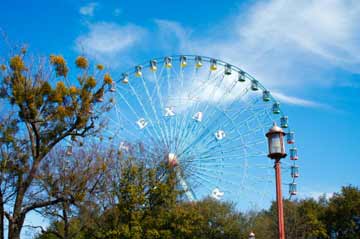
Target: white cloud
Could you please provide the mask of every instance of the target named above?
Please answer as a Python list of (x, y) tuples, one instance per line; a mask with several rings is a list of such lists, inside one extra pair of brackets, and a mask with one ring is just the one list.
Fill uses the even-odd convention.
[(95, 2), (91, 2), (86, 5), (81, 7), (79, 11), (80, 13), (81, 14), (85, 16), (93, 16), (94, 14), (95, 9), (98, 5), (99, 4)]
[[(171, 95), (167, 103), (169, 105), (177, 105), (177, 110), (181, 112), (186, 110), (190, 107), (199, 102), (208, 102), (219, 105), (221, 104), (225, 105), (228, 104), (236, 99), (240, 99), (245, 100), (249, 95), (244, 93), (247, 87), (248, 89), (248, 84), (239, 84), (234, 78), (237, 76), (233, 75), (225, 78), (219, 77), (223, 72), (218, 71), (211, 76), (207, 73), (209, 72), (203, 68), (198, 70), (196, 79), (195, 76), (192, 81), (185, 84), (184, 89), (177, 91), (175, 95)], [(178, 102), (182, 101), (182, 104), (178, 106)]]
[(156, 19), (155, 22), (158, 28), (158, 32), (159, 36), (158, 37), (161, 42), (161, 47), (166, 51), (171, 50), (174, 55), (174, 51), (179, 51), (189, 49), (191, 45), (189, 41), (191, 30), (187, 29), (186, 29), (179, 23), (172, 21), (160, 19)]
[[(90, 57), (95, 58), (99, 60), (103, 63), (111, 65), (116, 66), (115, 58), (119, 57), (119, 55), (130, 50), (141, 40), (145, 33), (144, 29), (135, 25), (127, 24), (129, 25), (120, 25), (115, 23), (99, 22), (101, 23), (90, 24), (88, 25), (89, 29), (89, 32), (83, 35), (79, 36), (76, 40), (76, 49), (80, 52), (84, 53)], [(117, 62), (119, 62), (119, 58)]]
[[(326, 0), (310, 1), (299, 1), (291, 2), (284, 0), (275, 0), (268, 2), (261, 2), (253, 7), (246, 19), (245, 24), (241, 24), (239, 28), (237, 28), (239, 36), (243, 38), (246, 45), (259, 49), (264, 52), (270, 51), (275, 52), (285, 50), (291, 57), (306, 56), (307, 60), (322, 58), (330, 64), (348, 68), (353, 68), (359, 66), (360, 60), (359, 54), (360, 50), (358, 42), (359, 38), (360, 3), (356, 1)], [(242, 23), (242, 19), (238, 19), (238, 23)]]
[(301, 106), (308, 107), (325, 107), (325, 106), (319, 103), (312, 101), (299, 98), (291, 96), (288, 96), (282, 93), (272, 91), (272, 95), (278, 100), (281, 102), (289, 104)]
[(360, 2), (335, 0), (301, 1), (271, 0), (273, 1), (261, 1), (248, 7), (245, 12), (241, 7), (237, 15), (225, 20), (223, 24), (212, 27), (217, 29), (199, 36), (175, 22), (162, 21), (167, 24), (159, 24), (159, 30), (176, 39), (168, 38), (164, 45), (169, 48), (175, 45), (184, 53), (190, 52), (219, 58), (241, 67), (260, 81), (269, 89), (278, 89), (277, 95), (280, 101), (291, 104), (312, 107), (325, 106), (319, 103), (292, 96), (308, 90), (309, 86), (322, 87), (334, 86), (348, 82), (348, 79), (339, 79), (333, 72), (339, 70), (356, 73), (360, 72)]
[[(151, 43), (145, 40), (137, 41), (146, 30), (133, 25), (120, 26), (112, 23), (99, 23), (90, 25), (89, 34), (77, 38), (77, 49), (85, 49), (87, 53), (100, 58), (106, 59), (135, 46), (145, 45), (157, 54), (182, 54), (191, 53), (210, 56), (222, 59), (242, 68), (251, 74), (270, 90), (277, 89), (277, 98), (285, 103), (310, 107), (324, 106), (322, 104), (293, 96), (304, 93), (310, 86), (319, 87), (327, 87), (346, 83), (351, 84), (348, 79), (338, 79), (334, 71), (341, 69), (348, 72), (360, 72), (360, 2), (354, 0), (344, 1), (338, 0), (298, 1), (273, 0), (269, 1), (260, 1), (245, 8), (240, 8), (237, 14), (212, 27), (212, 31), (203, 31), (199, 34), (193, 29), (185, 27), (180, 23), (167, 20), (155, 20), (156, 29), (152, 31)], [(151, 47), (155, 41), (157, 48)], [(136, 55), (138, 51), (131, 51)]]
[(341, 80), (330, 74), (337, 69), (353, 72), (360, 72), (360, 1), (327, 0), (311, 1), (297, 1), (273, 0), (271, 1), (262, 1), (246, 9), (246, 14), (241, 8), (238, 14), (225, 22), (219, 34), (207, 34), (203, 37), (195, 37), (187, 40), (192, 42), (196, 52), (221, 58), (242, 67), (270, 88), (278, 88), (283, 91), (290, 89), (301, 90), (298, 86), (314, 85), (321, 86), (331, 86)]

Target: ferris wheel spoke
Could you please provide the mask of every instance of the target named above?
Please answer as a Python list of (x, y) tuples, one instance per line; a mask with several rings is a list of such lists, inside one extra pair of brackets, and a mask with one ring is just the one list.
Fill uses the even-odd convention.
[[(153, 75), (155, 84), (155, 88), (153, 89), (152, 98), (154, 98), (155, 94), (156, 93), (158, 100), (159, 98), (159, 102), (162, 108), (163, 107), (164, 107), (163, 99), (161, 97), (159, 84), (162, 83), (163, 78), (161, 77), (163, 72), (165, 68), (163, 64), (160, 70), (161, 71), (153, 71)], [(159, 72), (159, 74), (155, 73), (158, 72)]]
[[(208, 178), (207, 175), (203, 176), (203, 175), (198, 173), (197, 171), (192, 171), (190, 168), (189, 171), (189, 175), (190, 175), (188, 180), (191, 181), (195, 181), (200, 184), (204, 185), (209, 191), (210, 192), (214, 189), (208, 186), (210, 185), (216, 187), (218, 187), (218, 183), (214, 183), (212, 180), (212, 178)], [(208, 184), (203, 184), (203, 182), (205, 182)]]
[[(212, 82), (210, 78), (212, 74), (210, 70), (207, 81), (208, 82), (207, 87), (213, 87), (212, 91), (211, 91), (209, 100), (210, 99), (214, 97), (213, 96), (216, 90), (216, 87), (214, 87), (211, 84)], [(188, 132), (182, 131), (184, 133), (184, 132), (187, 134), (182, 134), (180, 137), (182, 138), (180, 139), (187, 139), (188, 136), (190, 132), (194, 131), (193, 130), (191, 131), (186, 131)], [(205, 101), (205, 106), (202, 110), (202, 112), (205, 112), (208, 106), (209, 102), (208, 100), (206, 103)], [(195, 107), (196, 108), (193, 113), (194, 115), (199, 105), (199, 101), (197, 101), (197, 105), (196, 103)], [(222, 76), (221, 74), (217, 74), (216, 76), (215, 74), (215, 80), (216, 82), (219, 76), (221, 78)], [(199, 93), (200, 95), (204, 93), (202, 92), (196, 92), (198, 93)], [(189, 126), (185, 124), (184, 128), (188, 127)], [(189, 124), (195, 122), (190, 122), (188, 121)], [(196, 135), (196, 132), (194, 132), (193, 135)], [(205, 91), (206, 87), (202, 90)], [(220, 81), (221, 84), (221, 79)], [(197, 91), (193, 91), (195, 92)]]
[[(114, 109), (115, 109), (116, 117), (118, 122), (117, 122), (111, 117), (109, 117), (109, 120), (113, 122), (118, 127), (124, 130), (128, 134), (135, 137), (134, 138), (135, 140), (137, 136), (133, 132), (135, 129), (136, 130), (134, 122), (133, 122), (126, 117), (126, 114), (122, 113), (120, 112), (122, 111), (118, 108), (117, 104), (115, 104)], [(129, 123), (127, 127), (124, 125), (125, 121)], [(132, 132), (130, 129), (129, 131), (129, 127), (133, 130)], [(122, 120), (123, 119), (125, 120)], [(120, 124), (121, 123), (123, 124)]]
[[(226, 117), (228, 120), (227, 122), (234, 126), (232, 131), (230, 131), (230, 133), (235, 131), (237, 132), (239, 136), (236, 138), (234, 138), (234, 140), (238, 140), (239, 138), (243, 138), (250, 135), (255, 134), (255, 133), (260, 131), (263, 132), (265, 126), (266, 128), (267, 126), (266, 124), (254, 129), (254, 128), (249, 127), (248, 123), (250, 119), (258, 117), (258, 115), (263, 113), (265, 112), (260, 111), (256, 113), (253, 113), (253, 116), (244, 120), (244, 121), (237, 123), (233, 122), (235, 121), (225, 113), (224, 113)], [(240, 132), (240, 129), (235, 127), (237, 126), (235, 125), (244, 125), (244, 123), (247, 127), (247, 131), (243, 132)], [(264, 134), (260, 137), (263, 138), (265, 141), (265, 137), (262, 136), (266, 134)], [(227, 126), (223, 128), (225, 128), (229, 125), (225, 125)]]
[[(134, 131), (136, 130), (135, 125), (135, 123), (126, 117), (126, 114), (121, 113), (121, 110), (115, 104), (115, 111), (117, 119), (122, 123), (123, 124), (121, 124), (117, 122), (111, 117), (107, 118), (118, 127), (126, 130), (132, 135), (136, 137), (137, 137), (130, 129), (134, 130)], [(125, 126), (124, 122), (126, 122), (130, 123), (126, 126)]]
[[(269, 111), (268, 109), (263, 107), (263, 105), (247, 105), (244, 111), (242, 111), (243, 114), (247, 114), (242, 116), (245, 118), (240, 118), (238, 114), (237, 114), (232, 117), (231, 118), (231, 114), (230, 114), (225, 111), (224, 111), (232, 120), (236, 122), (238, 121), (242, 123), (244, 122), (248, 122), (255, 119), (256, 117)], [(255, 99), (254, 104), (255, 104), (259, 101)]]
[[(168, 68), (166, 73), (167, 85), (168, 86), (167, 89), (168, 90), (167, 95), (168, 100), (167, 101), (167, 107), (170, 107), (170, 109), (175, 106), (176, 108), (176, 105), (175, 105), (169, 100), (171, 96), (173, 96), (175, 93), (175, 87), (179, 87), (178, 82), (174, 82), (172, 85), (171, 80), (173, 79), (180, 82), (178, 73), (174, 70), (174, 67), (170, 67), (172, 68)], [(175, 132), (176, 134), (177, 118), (178, 118), (176, 113), (173, 114), (175, 114), (174, 117), (170, 116), (168, 120), (170, 125), (170, 131), (169, 129), (170, 136), (172, 140), (176, 141)], [(175, 144), (175, 147), (172, 147), (171, 151), (175, 151), (176, 145), (176, 143), (172, 143)], [(172, 74), (173, 72), (175, 76), (173, 78)]]
[[(141, 76), (141, 80), (147, 96), (150, 102), (150, 104), (153, 114), (155, 118), (160, 131), (161, 136), (164, 143), (168, 142), (167, 141), (165, 137), (165, 133), (163, 132), (163, 128), (159, 118), (158, 117), (158, 113), (154, 105), (153, 99), (150, 96), (149, 90), (145, 81), (143, 77), (144, 76)], [(166, 146), (169, 147), (169, 145)]]
[[(106, 145), (109, 146), (114, 146), (119, 151), (123, 151), (128, 152), (126, 151), (131, 151), (130, 148), (138, 144), (136, 144), (132, 142), (127, 141), (127, 138), (125, 137), (119, 137), (118, 141), (114, 141), (114, 136), (113, 136), (110, 138), (108, 137), (102, 140), (102, 142), (106, 142)], [(144, 145), (140, 148), (143, 148), (142, 151), (145, 151), (145, 146), (152, 145), (155, 143), (151, 142), (147, 142), (146, 144), (142, 144)], [(146, 147), (146, 150), (149, 154), (151, 151), (152, 150), (150, 147)], [(155, 153), (151, 153), (153, 155), (155, 155)], [(141, 146), (139, 145), (138, 145), (139, 147)], [(137, 156), (139, 156), (138, 154)]]
[[(245, 95), (247, 92), (246, 88), (243, 92), (243, 93), (241, 93), (236, 97), (240, 98), (239, 97), (241, 98), (243, 95), (244, 92)], [(218, 107), (217, 109), (219, 110), (217, 111), (223, 113), (221, 110), (220, 111)], [(230, 93), (228, 92), (227, 92), (225, 93)], [(233, 104), (232, 102), (231, 106)], [(209, 118), (211, 118), (210, 116)], [(235, 101), (234, 100), (234, 102), (235, 102)], [(216, 113), (216, 112), (215, 111), (215, 113)]]
[[(198, 150), (196, 151), (198, 151), (200, 155), (204, 155), (211, 154), (213, 155), (222, 152), (233, 152), (242, 151), (244, 147), (247, 148), (254, 145), (258, 145), (266, 142), (264, 138), (261, 137), (261, 138), (253, 140), (252, 141), (247, 143), (243, 142), (238, 142), (238, 140), (243, 136), (240, 136), (230, 141), (231, 140), (229, 140), (221, 144), (221, 145), (217, 142), (218, 143), (211, 147), (211, 144), (202, 145), (202, 147), (194, 146), (192, 151)], [(230, 150), (225, 150), (222, 148), (227, 148)], [(206, 150), (201, 150), (206, 147)]]
[(273, 165), (267, 164), (254, 164), (250, 167), (254, 168), (267, 169), (271, 169), (272, 170), (273, 169)]
[[(221, 171), (220, 176), (232, 177), (232, 176), (236, 178), (236, 179), (240, 178), (241, 176), (239, 177), (239, 172), (226, 171), (226, 173), (224, 170), (225, 168), (221, 166), (217, 167), (219, 168), (218, 170), (212, 169), (210, 169), (206, 167), (197, 166), (193, 166), (192, 165), (191, 170), (205, 172), (203, 171), (207, 172), (212, 175), (220, 173), (219, 172), (220, 169)], [(272, 182), (269, 177), (264, 177), (256, 176), (257, 175), (254, 175), (246, 177), (247, 183), (250, 184), (256, 180), (256, 182)], [(244, 176), (244, 175), (242, 176), (243, 178)]]
[[(184, 151), (185, 151), (192, 147), (198, 142), (207, 134), (205, 133), (209, 134), (213, 133), (216, 131), (210, 132), (210, 130), (208, 129), (215, 127), (213, 126), (217, 125), (219, 120), (222, 119), (221, 116), (222, 115), (224, 115), (224, 112), (222, 111), (220, 111), (220, 115), (215, 119), (213, 121), (209, 126), (205, 127), (204, 128), (202, 132), (194, 132), (194, 135), (198, 135), (196, 139), (192, 141)], [(240, 112), (238, 113), (240, 114), (245, 111), (249, 109), (247, 107)]]
[[(143, 112), (149, 121), (152, 126), (155, 127), (155, 125), (147, 110), (145, 108), (144, 104), (140, 98), (138, 94), (135, 90), (130, 81), (128, 84), (130, 88), (135, 96), (138, 102), (141, 107)], [(156, 130), (154, 130), (152, 131), (156, 134), (155, 135), (159, 141), (159, 142), (163, 142), (161, 137)], [(146, 126), (145, 128), (147, 128)]]
[[(196, 85), (192, 91), (190, 92), (188, 92), (188, 97), (191, 98), (197, 97), (206, 90), (207, 87), (211, 87), (212, 86), (208, 84), (211, 83), (212, 83), (211, 78), (211, 77), (213, 74), (213, 72), (209, 71), (206, 78), (205, 76), (204, 79), (205, 80), (199, 80), (201, 81), (200, 84)], [(221, 74), (217, 73), (214, 78), (217, 79), (217, 77)], [(195, 83), (197, 83), (196, 81)]]
[[(163, 72), (165, 68), (163, 64), (159, 74), (160, 77), (159, 78), (155, 71), (153, 74), (153, 75), (155, 79), (155, 88), (152, 95), (154, 96), (155, 95), (154, 91), (155, 92), (160, 104), (161, 110), (164, 110), (165, 108), (164, 100), (161, 93), (159, 85), (160, 82), (161, 84), (162, 77), (161, 77)], [(166, 144), (169, 149), (170, 146), (170, 137), (168, 134), (169, 129), (168, 131), (167, 125), (162, 116), (158, 116), (161, 117), (164, 128), (164, 135), (166, 140)], [(153, 96), (152, 98), (154, 98)]]
[[(244, 168), (244, 166), (238, 162), (231, 162), (231, 163), (224, 161), (223, 165), (221, 166), (224, 168), (236, 169), (240, 168)], [(257, 164), (256, 166), (254, 165), (251, 166), (249, 165), (246, 167), (250, 169), (252, 168), (257, 169), (273, 169), (273, 166), (265, 165), (266, 164), (260, 165), (262, 164)], [(208, 162), (203, 164), (206, 166), (214, 166), (218, 165), (218, 162)], [(252, 157), (258, 157), (256, 156), (249, 156), (248, 159)]]
[(267, 192), (257, 190), (252, 187), (249, 187), (244, 185), (243, 188), (244, 192), (249, 192), (249, 194), (254, 195), (256, 195), (256, 198), (260, 198), (259, 197), (263, 200), (269, 196), (269, 193), (265, 193)]
[[(161, 101), (162, 109), (160, 110), (165, 110), (166, 107), (171, 107), (168, 100), (169, 98), (170, 86), (169, 77), (169, 69), (165, 68), (164, 63), (160, 72), (160, 80), (162, 80), (164, 85), (166, 84), (167, 86), (167, 94), (165, 94), (165, 96), (162, 95), (161, 90), (158, 84), (156, 85), (157, 91), (158, 96)], [(173, 146), (171, 141), (173, 140), (172, 135), (172, 128), (173, 128), (170, 123), (172, 122), (171, 119), (164, 119), (164, 116), (162, 116), (163, 121), (165, 128), (166, 135), (169, 143), (168, 150), (172, 151), (172, 146)], [(166, 76), (162, 77), (162, 76), (165, 72)], [(164, 101), (164, 97), (165, 99), (167, 98), (166, 102)], [(163, 91), (165, 90), (164, 88)]]
[(211, 181), (207, 179), (194, 174), (193, 174), (190, 180), (191, 184), (195, 184), (194, 188), (192, 189), (198, 188), (196, 187), (201, 186), (206, 189), (207, 189), (208, 194), (207, 192), (206, 196), (210, 196), (211, 191), (215, 188), (210, 187), (209, 184), (213, 186)]
[[(206, 173), (203, 171), (196, 171), (197, 176), (202, 177), (207, 177), (205, 178), (217, 180), (220, 182), (223, 182), (229, 185), (231, 185), (235, 187), (239, 187), (240, 186), (236, 183), (228, 180), (222, 177), (220, 178), (216, 177), (214, 174)], [(219, 187), (218, 184), (211, 184), (217, 187)], [(191, 172), (191, 169), (190, 170)]]
[[(208, 86), (213, 88), (211, 92), (209, 100), (208, 99), (205, 103), (204, 112), (206, 112), (211, 104), (212, 105), (213, 103), (209, 102), (213, 99), (216, 98), (215, 95), (217, 92), (221, 87), (224, 81), (224, 74), (222, 74), (217, 77), (213, 78), (214, 82), (217, 82), (216, 84), (214, 83), (214, 85), (208, 84), (210, 85)], [(215, 103), (215, 104), (218, 103), (221, 97), (218, 97), (218, 99)], [(224, 92), (223, 96), (225, 94)]]
[[(249, 136), (255, 136), (257, 132), (262, 132), (262, 128), (257, 128), (259, 129), (254, 129), (247, 131), (242, 134), (239, 134), (239, 136), (237, 136), (231, 139), (232, 140), (227, 140), (224, 142), (223, 143), (224, 146), (232, 145), (236, 147), (247, 147), (253, 145), (251, 144), (256, 144), (265, 143), (266, 141), (265, 137), (256, 137), (256, 139), (254, 142), (253, 138), (250, 143), (248, 139), (246, 142), (240, 142), (240, 144), (238, 144), (234, 145), (234, 143), (239, 141), (241, 138), (244, 139)], [(214, 148), (212, 147), (208, 149), (211, 150)], [(208, 145), (209, 147), (212, 145)], [(215, 145), (214, 147), (216, 147)], [(246, 143), (247, 142), (249, 143)]]
[[(252, 153), (251, 155), (238, 153), (237, 155), (236, 152), (236, 151), (222, 151), (218, 152), (213, 152), (215, 153), (210, 152), (210, 154), (205, 154), (202, 156), (196, 159), (200, 161), (215, 159), (220, 159), (218, 158), (227, 159), (238, 159), (236, 160), (246, 159), (263, 156), (267, 156), (268, 155), (264, 152)], [(220, 153), (225, 154), (224, 156), (221, 155), (217, 156), (213, 156)]]
[[(201, 154), (201, 157), (197, 158), (197, 160), (208, 159), (214, 159), (223, 157), (224, 159), (230, 157), (230, 158), (234, 158), (237, 157), (237, 159), (245, 159), (257, 157), (262, 157), (268, 155), (266, 154), (268, 153), (259, 151), (260, 152), (253, 152), (250, 154), (249, 154), (240, 148), (236, 150), (226, 149), (228, 150), (212, 151), (214, 152), (208, 151), (207, 153)], [(216, 156), (217, 153), (220, 156)], [(239, 152), (236, 154), (234, 153)], [(245, 149), (248, 150), (248, 148)], [(224, 154), (226, 155), (221, 155)]]
[[(252, 141), (248, 143), (240, 142), (240, 144), (237, 144), (238, 141), (245, 137), (256, 134), (258, 132), (262, 132), (262, 128), (257, 128), (259, 129), (253, 129), (245, 132), (241, 134), (239, 132), (239, 136), (234, 137), (233, 136), (231, 140), (226, 140), (221, 144), (224, 146), (232, 145), (238, 148), (244, 146), (244, 147), (249, 146), (253, 144), (259, 144), (265, 142), (265, 138), (263, 137), (258, 137), (259, 139), (255, 141), (253, 139)], [(218, 142), (215, 137), (212, 137), (209, 142), (205, 141), (204, 144), (208, 149), (208, 151), (212, 151), (214, 148), (218, 148), (219, 145)], [(230, 131), (226, 133), (229, 135), (230, 135), (235, 132), (231, 131)]]
[[(213, 150), (208, 150), (202, 153), (201, 152), (201, 157), (197, 158), (199, 159), (211, 157), (213, 158), (222, 157), (220, 156), (213, 156), (221, 153), (226, 154), (240, 152), (244, 151), (242, 150), (244, 149), (239, 147), (238, 149), (228, 150), (221, 150), (221, 149), (217, 151)], [(253, 154), (247, 157), (261, 156), (265, 156), (267, 155), (266, 152), (258, 152), (257, 154)], [(247, 145), (243, 145), (244, 148), (249, 148), (249, 146)], [(259, 143), (254, 143), (253, 146), (255, 146)]]
[[(265, 127), (268, 125), (266, 125), (262, 122), (261, 121), (259, 118), (259, 116), (252, 108), (252, 112), (255, 116), (257, 122), (260, 127), (261, 129), (262, 127), (262, 133), (263, 135), (267, 134), (265, 132)], [(268, 110), (265, 110), (265, 115), (268, 115)], [(265, 107), (264, 107), (265, 109), (267, 108)], [(265, 118), (264, 116), (263, 118)]]
[[(172, 152), (176, 152), (177, 151), (178, 141), (179, 140), (177, 135), (178, 129), (179, 119), (179, 112), (177, 112), (178, 102), (175, 102), (171, 104), (172, 107), (174, 107), (175, 112), (171, 112), (175, 114), (174, 117), (170, 117), (171, 122), (173, 122), (173, 130), (172, 135), (173, 145)], [(173, 72), (177, 81), (174, 85), (174, 89), (171, 89), (171, 95), (168, 95), (168, 98), (169, 106), (171, 101), (171, 97), (169, 96), (175, 95), (176, 89), (177, 88), (182, 88), (183, 82), (182, 73), (181, 75), (182, 69), (182, 67), (179, 74), (175, 71), (173, 67), (171, 68), (171, 72)]]
[[(170, 95), (174, 95), (172, 94), (171, 79), (171, 68), (166, 68), (166, 81), (167, 89), (166, 98), (168, 99)], [(171, 124), (172, 122), (171, 116), (170, 119), (167, 119), (169, 126), (167, 129), (168, 129), (169, 136), (170, 138), (170, 144), (172, 139), (173, 141), (173, 134), (174, 126), (173, 128)], [(171, 107), (173, 106), (169, 104), (171, 103), (167, 100), (166, 106), (164, 107)], [(168, 150), (173, 151), (173, 149), (171, 148)], [(172, 143), (171, 146), (173, 145)]]
[[(119, 97), (120, 96), (127, 106), (137, 118), (138, 119), (142, 118), (140, 117), (139, 116), (135, 110), (129, 103), (125, 97), (119, 92), (118, 93)], [(147, 132), (149, 137), (150, 137), (152, 140), (153, 136), (150, 132), (148, 128), (149, 127), (144, 127), (145, 132)], [(160, 138), (157, 139), (161, 140)], [(134, 123), (135, 125), (135, 122)]]
[(196, 113), (195, 108), (196, 107), (198, 103), (196, 101), (196, 105), (192, 107), (192, 112), (193, 112), (190, 116), (187, 112), (184, 116), (183, 114), (183, 118), (181, 121), (181, 125), (179, 126), (178, 135), (177, 133), (178, 141), (177, 150), (178, 152), (181, 151), (182, 147), (188, 142), (188, 138), (189, 134), (193, 133), (195, 129), (199, 127), (198, 122), (194, 121), (196, 120), (192, 118), (195, 113)]
[[(178, 121), (178, 117), (177, 115), (176, 122), (175, 131), (175, 135), (174, 137), (176, 141), (175, 144), (175, 151), (177, 152), (181, 143), (180, 133), (181, 135), (183, 128), (184, 121), (185, 123), (188, 116), (189, 118), (188, 114), (190, 110), (189, 110), (184, 113), (183, 111), (180, 115), (179, 114), (180, 118)], [(181, 68), (180, 73), (180, 83), (182, 90), (183, 92), (184, 90), (184, 73), (183, 68)], [(178, 107), (182, 104), (181, 99), (178, 98), (176, 101), (176, 107)], [(193, 79), (195, 74), (195, 70), (194, 68), (191, 79), (192, 77)], [(189, 100), (187, 100), (185, 104), (187, 105), (189, 104)], [(169, 100), (170, 101), (171, 101), (170, 97)], [(190, 104), (191, 106), (191, 101)], [(182, 114), (182, 118), (181, 116)]]

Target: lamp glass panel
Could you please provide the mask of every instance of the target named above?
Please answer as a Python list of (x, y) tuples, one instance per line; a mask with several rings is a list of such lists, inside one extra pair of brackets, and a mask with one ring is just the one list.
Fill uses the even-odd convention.
[(280, 136), (279, 134), (273, 134), (271, 137), (270, 147), (270, 151), (271, 155), (273, 153), (282, 153), (282, 148)]

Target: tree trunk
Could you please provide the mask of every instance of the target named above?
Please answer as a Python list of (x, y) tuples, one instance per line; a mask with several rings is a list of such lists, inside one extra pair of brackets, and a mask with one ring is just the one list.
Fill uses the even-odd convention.
[(2, 192), (0, 190), (0, 239), (4, 239), (4, 205)]
[(70, 226), (69, 224), (67, 210), (68, 210), (68, 206), (66, 202), (64, 202), (63, 205), (63, 209), (64, 225), (64, 239), (69, 239), (69, 226)]
[(22, 184), (22, 180), (20, 178), (18, 184), (21, 186), (18, 186), (18, 192), (15, 201), (13, 213), (13, 217), (11, 221), (9, 221), (8, 238), (9, 239), (20, 239), (20, 235), (23, 225), (25, 218), (25, 214), (21, 212), (24, 196), (26, 190)]
[(9, 222), (8, 237), (8, 239), (20, 239), (21, 228), (19, 228), (18, 223), (14, 222)]

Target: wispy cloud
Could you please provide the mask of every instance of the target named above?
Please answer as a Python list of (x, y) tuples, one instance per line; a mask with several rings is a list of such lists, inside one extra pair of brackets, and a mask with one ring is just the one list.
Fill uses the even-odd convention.
[[(122, 26), (112, 23), (104, 23), (90, 24), (88, 35), (80, 36), (77, 40), (77, 49), (87, 49), (90, 54), (106, 58), (135, 45), (153, 45), (145, 40), (138, 41), (140, 35), (147, 31), (151, 36), (151, 41), (157, 43), (156, 54), (191, 53), (216, 57), (241, 67), (260, 81), (270, 90), (277, 89), (276, 95), (279, 100), (285, 103), (308, 107), (318, 107), (324, 104), (296, 97), (308, 89), (309, 85), (319, 87), (335, 86), (349, 80), (339, 79), (333, 71), (340, 70), (347, 72), (360, 72), (360, 17), (360, 2), (353, 0), (346, 1), (337, 0), (301, 1), (291, 2), (284, 0), (272, 0), (270, 1), (261, 1), (247, 6), (246, 11), (240, 7), (238, 12), (213, 27), (216, 31), (204, 31), (200, 34), (194, 29), (182, 25), (181, 23), (162, 19), (155, 19), (156, 28), (145, 31), (142, 27), (131, 25)], [(147, 47), (153, 51), (153, 47)], [(136, 55), (136, 51), (131, 52)]]
[(86, 5), (81, 7), (79, 11), (80, 13), (81, 14), (85, 16), (93, 16), (94, 14), (95, 9), (99, 4), (95, 2), (91, 2)]
[(288, 89), (295, 86), (316, 85), (320, 86), (336, 84), (339, 79), (331, 75), (331, 71), (340, 68), (347, 71), (358, 72), (360, 68), (360, 23), (360, 2), (356, 1), (325, 0), (313, 1), (301, 1), (291, 2), (284, 0), (275, 0), (271, 1), (262, 1), (248, 8), (245, 14), (239, 11), (238, 16), (231, 17), (222, 27), (223, 31), (217, 35), (208, 35), (204, 37), (197, 37), (189, 40), (196, 43), (195, 47), (196, 51), (219, 57), (241, 66), (246, 70), (268, 86), (282, 89)]
[(291, 96), (289, 96), (279, 92), (276, 92), (272, 91), (272, 95), (278, 100), (281, 102), (294, 105), (308, 107), (325, 107), (325, 105), (312, 101), (299, 98)]
[(85, 34), (80, 36), (76, 39), (76, 48), (78, 52), (84, 53), (91, 57), (99, 60), (103, 63), (108, 64), (113, 66), (117, 66), (116, 62), (118, 62), (121, 60), (114, 61), (115, 58), (119, 57), (122, 53), (130, 51), (142, 38), (146, 31), (142, 28), (135, 25), (130, 24), (126, 25), (120, 25), (115, 23), (99, 22), (101, 23), (88, 24), (89, 31)]
[(254, 6), (248, 17), (244, 27), (240, 27), (238, 34), (248, 40), (256, 46), (263, 46), (259, 49), (285, 48), (302, 50), (306, 53), (311, 53), (327, 60), (333, 64), (339, 64), (345, 66), (349, 66), (352, 64), (359, 64), (360, 59), (358, 55), (360, 49), (358, 46), (359, 29), (360, 11), (360, 5), (358, 1), (327, 0), (311, 1), (301, 1), (291, 2), (284, 0), (274, 0), (269, 2), (261, 2)]
[(158, 38), (161, 42), (161, 46), (163, 51), (172, 51), (172, 55), (173, 54), (179, 51), (187, 50), (192, 47), (191, 46), (190, 38), (191, 32), (192, 30), (186, 28), (182, 25), (180, 23), (168, 20), (160, 19), (156, 19), (155, 22), (157, 29)]
[(360, 2), (355, 1), (328, 0), (291, 2), (284, 0), (274, 0), (270, 1), (261, 1), (248, 7), (244, 13), (244, 9), (240, 9), (237, 15), (231, 17), (218, 26), (213, 27), (218, 30), (201, 35), (197, 35), (190, 30), (183, 27), (178, 23), (166, 23), (166, 28), (160, 26), (159, 31), (165, 30), (168, 35), (179, 36), (177, 40), (168, 41), (163, 45), (174, 46), (177, 42), (181, 43), (183, 52), (189, 52), (216, 57), (227, 61), (241, 67), (260, 81), (269, 89), (278, 89), (277, 96), (281, 102), (308, 107), (315, 107), (324, 106), (323, 104), (292, 96), (306, 91), (309, 85), (320, 87), (336, 86), (348, 80), (338, 78), (333, 72), (339, 70), (360, 73), (360, 12)]

